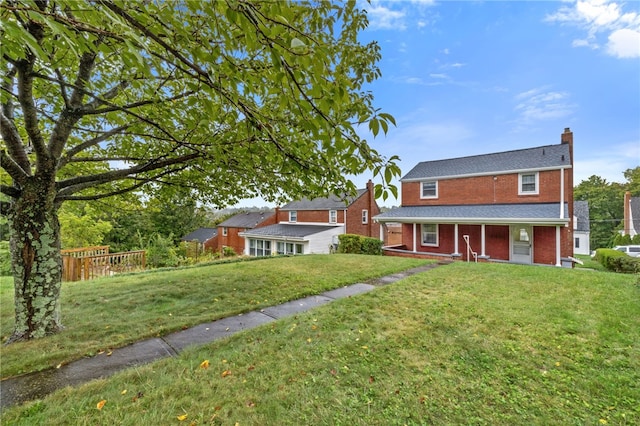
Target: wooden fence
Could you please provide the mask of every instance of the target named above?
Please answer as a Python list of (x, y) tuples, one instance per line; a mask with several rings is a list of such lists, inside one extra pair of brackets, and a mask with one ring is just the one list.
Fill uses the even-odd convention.
[(88, 280), (103, 276), (109, 276), (118, 273), (144, 270), (146, 265), (146, 256), (145, 251), (134, 251), (109, 254), (109, 246), (101, 246), (97, 247), (91, 247), (69, 250), (61, 250), (63, 261), (63, 281), (71, 281)]

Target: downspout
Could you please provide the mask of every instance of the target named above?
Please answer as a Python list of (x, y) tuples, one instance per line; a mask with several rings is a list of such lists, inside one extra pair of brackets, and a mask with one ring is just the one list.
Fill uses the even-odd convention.
[(415, 223), (413, 223), (413, 252), (417, 252), (417, 246), (416, 244), (417, 238), (416, 234), (417, 230), (417, 224)]

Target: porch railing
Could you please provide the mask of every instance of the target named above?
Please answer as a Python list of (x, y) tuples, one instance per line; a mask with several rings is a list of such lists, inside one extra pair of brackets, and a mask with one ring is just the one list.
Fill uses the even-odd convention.
[(467, 252), (467, 262), (469, 262), (470, 256), (471, 255), (474, 259), (474, 260), (477, 264), (478, 256), (477, 252), (473, 251), (471, 247), (469, 242), (470, 238), (469, 235), (463, 235), (463, 238), (466, 244)]

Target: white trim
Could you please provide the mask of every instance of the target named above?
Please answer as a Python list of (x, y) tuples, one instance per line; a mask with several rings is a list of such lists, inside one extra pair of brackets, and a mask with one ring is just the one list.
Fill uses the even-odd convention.
[[(426, 224), (421, 224), (420, 231), (420, 245), (424, 247), (439, 247), (439, 226), (438, 224), (428, 223), (424, 223)], [(423, 239), (424, 234), (423, 227), (425, 225), (434, 225), (435, 227), (435, 232), (436, 242), (434, 243), (425, 243)]]
[[(337, 222), (337, 210), (333, 209), (331, 210), (329, 210), (329, 223), (332, 224), (336, 224)], [(333, 221), (332, 218), (332, 213), (333, 215)]]
[[(437, 199), (438, 197), (438, 180), (425, 180), (421, 182), (420, 187), (420, 199)], [(424, 185), (426, 184), (434, 184), (435, 186), (435, 195), (424, 196)]]
[(459, 249), (459, 244), (458, 240), (459, 236), (459, 230), (457, 222), (455, 225), (454, 223), (454, 253), (452, 254), (456, 255), (460, 254)]
[[(536, 170), (536, 172), (524, 172), (518, 174), (518, 195), (539, 195), (539, 174)], [(525, 176), (534, 175), (535, 185), (535, 189), (532, 191), (523, 191), (522, 186), (523, 185), (522, 178)]]
[(362, 209), (362, 214), (361, 219), (362, 217), (362, 224), (368, 224), (369, 222), (369, 214), (368, 209)]
[(458, 218), (444, 217), (431, 217), (427, 218), (421, 217), (394, 217), (387, 220), (376, 219), (381, 223), (391, 222), (408, 223), (416, 223), (420, 224), (425, 223), (448, 224), (453, 224), (457, 223), (462, 224), (476, 224), (481, 223), (506, 225), (513, 224), (553, 225), (568, 225), (569, 219), (551, 218), (542, 219), (540, 218), (495, 218), (473, 217), (462, 217)]
[(560, 267), (562, 266), (561, 257), (561, 246), (560, 248), (561, 240), (561, 230), (560, 226), (556, 226), (556, 266)]
[(557, 170), (560, 168), (568, 169), (573, 167), (569, 165), (564, 165), (562, 166), (555, 166), (530, 169), (521, 169), (500, 171), (475, 173), (453, 175), (431, 176), (427, 176), (405, 179), (400, 179), (400, 182), (419, 182), (429, 180), (439, 180), (454, 179), (466, 177), (494, 176), (539, 171), (550, 171)]
[[(289, 222), (292, 223), (297, 223), (297, 210), (293, 210), (289, 211)], [(295, 220), (292, 220), (292, 215), (295, 215)]]

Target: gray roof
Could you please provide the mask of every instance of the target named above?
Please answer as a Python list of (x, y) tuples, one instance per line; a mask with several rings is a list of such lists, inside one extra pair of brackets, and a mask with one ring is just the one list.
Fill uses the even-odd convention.
[(246, 213), (239, 213), (228, 219), (219, 224), (218, 226), (226, 227), (243, 228), (253, 228), (266, 219), (273, 216), (274, 212), (248, 212)]
[(635, 232), (640, 232), (640, 197), (630, 197), (630, 205), (633, 227), (637, 231)]
[(468, 175), (478, 175), (511, 172), (527, 170), (553, 169), (563, 167), (571, 167), (570, 148), (568, 144), (557, 144), (503, 152), (441, 160), (420, 162), (400, 180), (406, 181)]
[(196, 240), (201, 243), (203, 243), (217, 236), (217, 228), (200, 228), (188, 234), (181, 238), (182, 241), (192, 241)]
[(590, 231), (589, 212), (589, 208), (588, 201), (574, 201), (574, 215), (576, 218), (575, 231), (588, 232)]
[(344, 209), (350, 205), (367, 191), (367, 189), (358, 189), (355, 196), (344, 196), (340, 197), (333, 195), (329, 197), (321, 198), (315, 198), (310, 200), (306, 198), (297, 201), (293, 201), (282, 207), (279, 209), (283, 211), (312, 210), (335, 210)]
[(376, 216), (373, 219), (382, 222), (429, 223), (498, 223), (502, 224), (513, 223), (566, 224), (568, 220), (568, 205), (564, 203), (564, 219), (560, 218), (559, 203), (527, 203), (525, 204), (495, 204), (461, 205), (410, 206), (396, 208)]
[(240, 234), (249, 237), (268, 237), (281, 238), (285, 237), (290, 238), (301, 239), (320, 232), (336, 228), (338, 226), (320, 225), (312, 225), (280, 224), (277, 224), (253, 229)]

